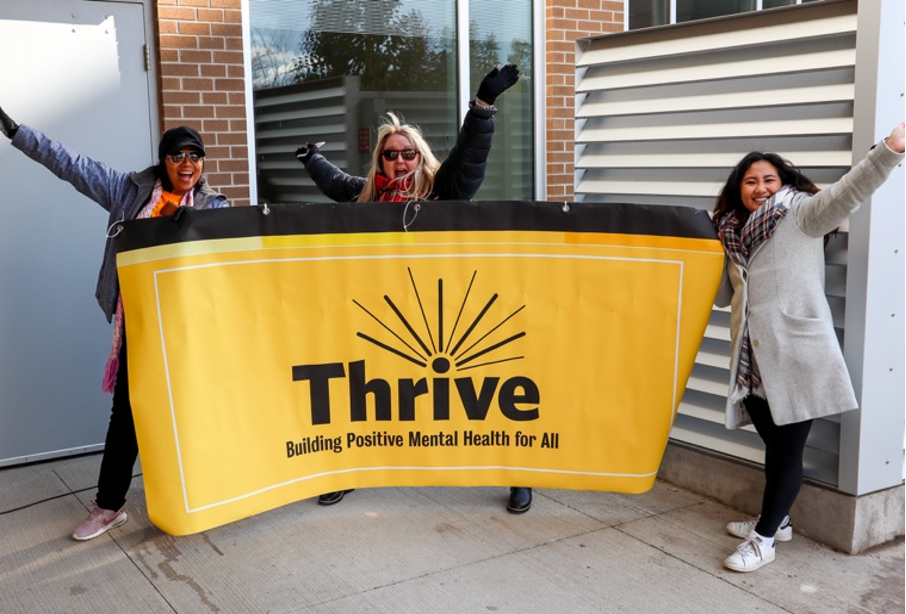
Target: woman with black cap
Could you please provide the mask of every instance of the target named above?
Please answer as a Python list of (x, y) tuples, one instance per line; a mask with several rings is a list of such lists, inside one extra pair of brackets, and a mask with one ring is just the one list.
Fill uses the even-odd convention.
[[(0, 130), (14, 146), (109, 212), (108, 228), (121, 221), (169, 215), (181, 207), (205, 209), (228, 207), (226, 196), (211, 190), (203, 176), (205, 150), (201, 135), (191, 128), (182, 126), (166, 131), (160, 140), (158, 163), (139, 172), (121, 173), (101, 163), (75, 153), (31, 127), (17, 124), (0, 108)], [(96, 290), (96, 297), (108, 320), (114, 324), (112, 349), (107, 363), (102, 386), (104, 391), (113, 393), (112, 408), (101, 465), (95, 506), (87, 517), (75, 530), (71, 537), (80, 541), (92, 539), (127, 521), (124, 505), (138, 451), (128, 386), (124, 319), (117, 275), (115, 246), (108, 235)]]

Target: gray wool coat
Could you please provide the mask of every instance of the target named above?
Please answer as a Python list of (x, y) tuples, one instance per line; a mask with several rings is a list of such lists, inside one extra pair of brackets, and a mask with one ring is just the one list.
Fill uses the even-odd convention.
[[(20, 125), (12, 140), (12, 145), (49, 170), (59, 178), (71, 184), (76, 190), (97, 203), (109, 212), (108, 229), (117, 222), (135, 219), (150, 197), (157, 179), (156, 167), (150, 167), (142, 171), (131, 173), (119, 172), (101, 163), (71, 151), (62, 144), (47, 137), (42, 133), (25, 125)], [(116, 264), (116, 248), (114, 239), (107, 237), (96, 289), (96, 297), (108, 321), (112, 321), (119, 292)], [(215, 192), (204, 182), (199, 182), (193, 195), (195, 209), (204, 209), (229, 207), (224, 195)]]
[(750, 255), (747, 277), (741, 267), (726, 257), (723, 275), (715, 302), (720, 307), (731, 306), (731, 345), (730, 390), (726, 407), (726, 427), (732, 429), (751, 423), (741, 399), (733, 395), (740, 356), (741, 333), (747, 322), (755, 358), (763, 380), (764, 391), (774, 422), (779, 425), (795, 423), (856, 409), (858, 404), (833, 324), (825, 292), (824, 235), (840, 226), (886, 179), (903, 158), (881, 142), (835, 184), (813, 195), (789, 190), (783, 200), (789, 211), (778, 224), (772, 236)]

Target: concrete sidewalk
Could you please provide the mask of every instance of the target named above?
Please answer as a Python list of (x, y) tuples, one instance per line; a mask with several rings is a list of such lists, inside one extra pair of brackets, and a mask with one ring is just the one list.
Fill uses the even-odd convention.
[(92, 613), (420, 613), (692, 613), (901, 614), (904, 610), (904, 545), (902, 539), (857, 556), (841, 554), (799, 535), (778, 546), (777, 561), (754, 573), (740, 574), (723, 569), (722, 561), (740, 541), (724, 532), (725, 523), (740, 517), (734, 510), (659, 480), (649, 493), (638, 495), (559, 490), (536, 491), (532, 510), (518, 517), (504, 511), (507, 488), (386, 488), (356, 491), (335, 507), (321, 507), (312, 498), (196, 535), (172, 538), (150, 525), (145, 511), (142, 479), (136, 479), (127, 504), (130, 522), (92, 541), (78, 544), (68, 536), (88, 511), (101, 457), (94, 455), (0, 470), (0, 614)]

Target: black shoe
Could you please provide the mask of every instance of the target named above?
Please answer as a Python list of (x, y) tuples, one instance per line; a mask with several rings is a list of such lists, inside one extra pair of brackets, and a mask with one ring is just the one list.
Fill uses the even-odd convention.
[(530, 509), (532, 501), (532, 489), (524, 487), (511, 487), (509, 499), (507, 506), (508, 511), (515, 514), (520, 514), (526, 512)]
[(353, 491), (355, 489), (351, 489), (347, 490), (337, 491), (323, 494), (318, 497), (318, 503), (321, 505), (333, 505), (340, 502), (345, 496), (347, 494)]

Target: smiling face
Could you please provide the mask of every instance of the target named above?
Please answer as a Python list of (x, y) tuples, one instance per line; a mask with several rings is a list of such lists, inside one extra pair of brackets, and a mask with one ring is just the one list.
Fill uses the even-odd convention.
[(764, 160), (753, 162), (743, 175), (740, 187), (740, 197), (743, 204), (749, 212), (754, 212), (783, 186), (777, 168), (772, 164)]
[(381, 172), (390, 179), (395, 179), (405, 175), (415, 170), (418, 166), (421, 160), (421, 155), (417, 153), (413, 159), (409, 160), (405, 160), (402, 155), (397, 155), (395, 160), (389, 160), (383, 156), (383, 152), (390, 151), (401, 152), (407, 150), (417, 150), (408, 137), (398, 133), (390, 136), (386, 139), (382, 147), (381, 164)]
[(196, 155), (197, 153), (192, 147), (187, 147), (182, 149), (182, 153), (186, 154), (180, 162), (173, 162), (170, 155), (165, 157), (165, 164), (168, 177), (173, 187), (171, 192), (177, 196), (181, 196), (193, 189), (200, 179), (202, 174), (204, 158), (200, 156), (195, 163), (188, 154)]

